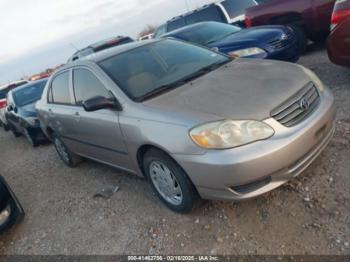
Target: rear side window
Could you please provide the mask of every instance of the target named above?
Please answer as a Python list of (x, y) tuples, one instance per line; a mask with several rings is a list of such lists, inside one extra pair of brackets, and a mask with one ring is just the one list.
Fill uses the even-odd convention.
[(75, 69), (73, 72), (73, 85), (76, 103), (76, 104), (81, 105), (83, 101), (85, 101), (96, 96), (102, 96), (107, 98), (111, 98), (111, 95), (101, 82), (99, 81), (95, 75), (88, 70), (86, 69)]
[(242, 1), (232, 0), (226, 0), (221, 3), (223, 5), (227, 12), (231, 19), (232, 18), (242, 15), (243, 14), (244, 14), (246, 9), (248, 8), (256, 5), (256, 2), (253, 0), (246, 0)]
[(186, 25), (185, 21), (183, 17), (179, 17), (181, 18), (178, 18), (169, 22), (168, 25), (167, 31), (170, 32), (172, 31), (180, 28), (186, 26)]
[(213, 5), (212, 5), (207, 7), (188, 15), (186, 18), (186, 24), (192, 24), (205, 21), (213, 21), (226, 23), (227, 22), (224, 15), (222, 11), (219, 6)]
[(51, 86), (51, 95), (49, 91), (49, 103), (50, 101), (50, 96), (52, 96), (51, 102), (57, 104), (71, 104), (71, 100), (69, 86), (69, 72), (65, 72), (61, 74), (60, 74), (53, 79)]

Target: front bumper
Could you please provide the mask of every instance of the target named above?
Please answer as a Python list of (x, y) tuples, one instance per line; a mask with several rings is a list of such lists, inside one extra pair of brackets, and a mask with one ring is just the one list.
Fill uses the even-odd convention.
[(230, 200), (240, 200), (252, 198), (277, 188), (302, 172), (311, 164), (327, 145), (331, 139), (334, 132), (335, 118), (336, 112), (334, 102), (334, 98), (330, 90), (326, 89), (321, 95), (321, 103), (312, 115), (296, 126), (288, 128), (271, 118), (264, 121), (275, 129), (275, 135), (271, 138), (267, 140), (236, 148), (227, 150), (210, 150), (204, 155), (173, 155), (174, 159), (180, 164), (190, 177), (202, 198), (207, 199)]

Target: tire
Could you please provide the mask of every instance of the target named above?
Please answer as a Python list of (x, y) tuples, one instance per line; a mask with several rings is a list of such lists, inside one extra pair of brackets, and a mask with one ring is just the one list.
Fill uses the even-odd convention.
[(9, 126), (8, 125), (4, 123), (0, 120), (0, 126), (2, 126), (5, 132), (9, 131)]
[(175, 212), (182, 213), (186, 213), (190, 212), (198, 196), (194, 186), (184, 171), (175, 161), (162, 151), (155, 149), (151, 149), (144, 154), (143, 165), (146, 177), (155, 193), (166, 206)]
[(81, 157), (75, 154), (68, 149), (63, 142), (59, 136), (54, 133), (53, 133), (52, 137), (55, 148), (58, 154), (61, 159), (68, 167), (73, 168), (77, 166), (81, 163), (82, 159)]
[(306, 34), (305, 29), (300, 25), (290, 25), (291, 29), (292, 28), (296, 35), (298, 40), (298, 47), (300, 54), (304, 53), (306, 51), (308, 44), (308, 38)]
[(32, 146), (32, 147), (36, 147), (39, 146), (39, 143), (36, 138), (32, 135), (30, 133), (28, 130), (29, 129), (24, 128), (23, 131), (24, 134), (27, 140)]
[(22, 134), (17, 131), (16, 128), (10, 125), (9, 124), (9, 128), (13, 134), (16, 138), (20, 137)]

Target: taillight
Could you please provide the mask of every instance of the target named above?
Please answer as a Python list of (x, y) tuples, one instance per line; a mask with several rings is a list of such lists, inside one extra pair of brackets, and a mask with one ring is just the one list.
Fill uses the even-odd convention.
[(331, 30), (332, 30), (340, 23), (345, 20), (345, 18), (349, 17), (350, 15), (350, 9), (346, 10), (343, 10), (335, 11), (332, 16), (331, 25)]
[(250, 17), (248, 16), (246, 16), (245, 20), (245, 24), (247, 28), (250, 28), (252, 26), (252, 22)]
[(0, 100), (0, 109), (4, 108), (8, 105), (7, 104), (6, 100)]

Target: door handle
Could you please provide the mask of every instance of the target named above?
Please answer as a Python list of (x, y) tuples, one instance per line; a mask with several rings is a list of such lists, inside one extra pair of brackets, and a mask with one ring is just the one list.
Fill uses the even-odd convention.
[(75, 112), (74, 115), (75, 120), (78, 122), (80, 121), (81, 117), (79, 112)]

